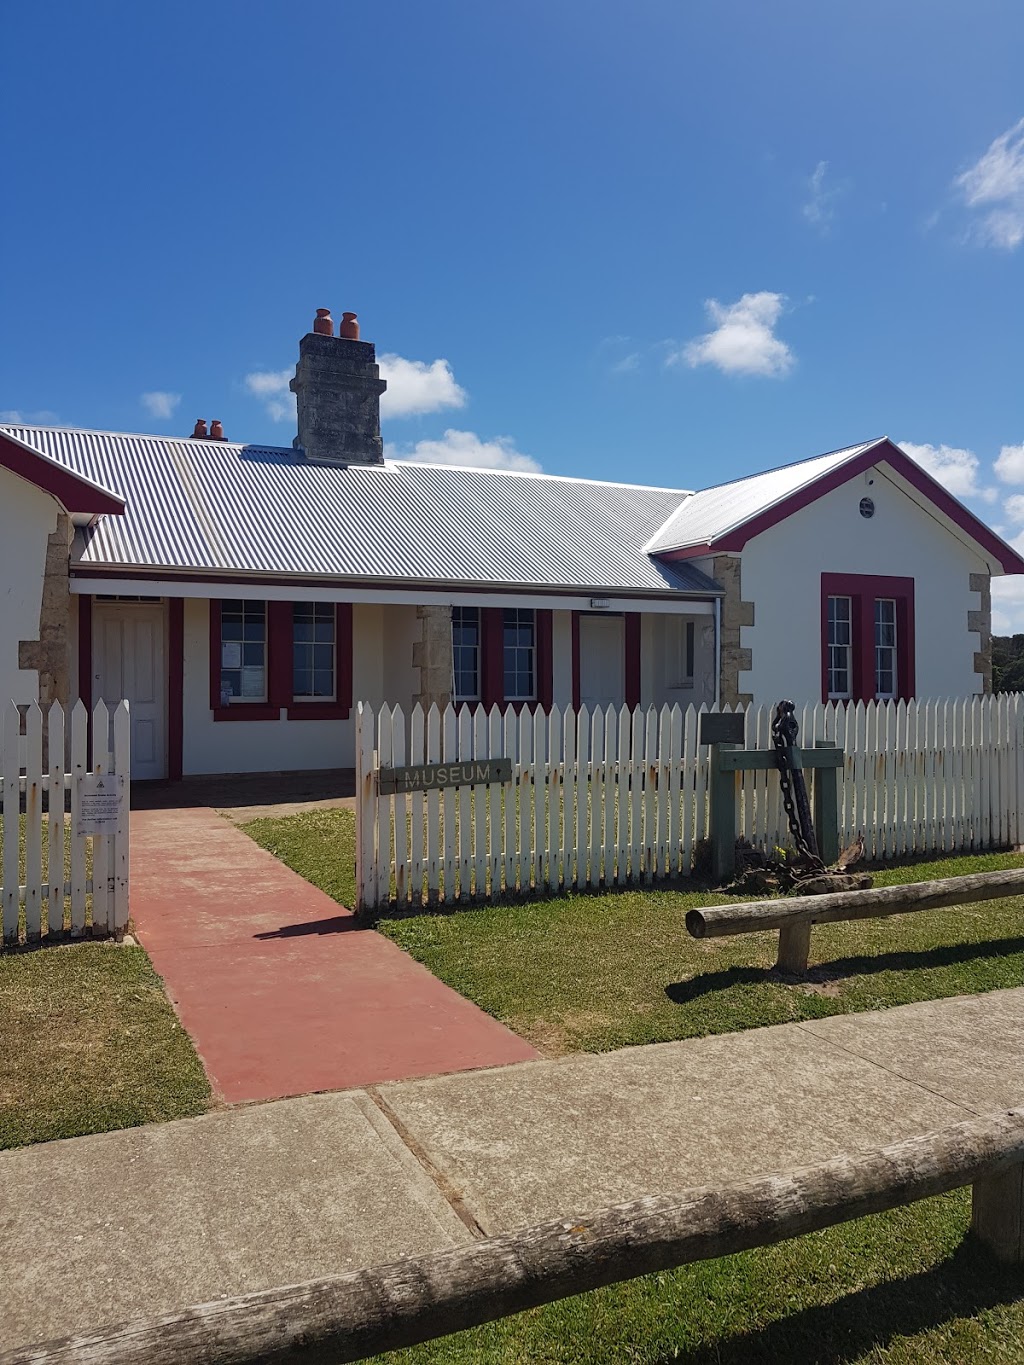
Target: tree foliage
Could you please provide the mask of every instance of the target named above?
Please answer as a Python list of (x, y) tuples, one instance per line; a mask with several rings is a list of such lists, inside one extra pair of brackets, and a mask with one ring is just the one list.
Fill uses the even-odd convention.
[(993, 636), (992, 644), (993, 664), (993, 692), (1024, 691), (1024, 634), (1016, 634), (1012, 636)]

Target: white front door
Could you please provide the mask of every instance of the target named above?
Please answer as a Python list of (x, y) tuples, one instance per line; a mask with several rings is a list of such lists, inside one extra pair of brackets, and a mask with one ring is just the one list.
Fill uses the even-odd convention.
[(623, 616), (582, 615), (579, 620), (580, 682), (580, 702), (589, 708), (610, 706), (621, 707), (624, 701), (624, 620)]
[(163, 603), (95, 602), (93, 608), (93, 703), (102, 700), (111, 707), (124, 698), (129, 701), (131, 718), (131, 779), (154, 779), (167, 777), (167, 714), (165, 648), (165, 608)]

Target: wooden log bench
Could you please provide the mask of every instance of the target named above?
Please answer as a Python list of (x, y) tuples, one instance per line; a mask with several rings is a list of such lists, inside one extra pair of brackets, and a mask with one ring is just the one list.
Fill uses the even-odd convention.
[(556, 1221), (444, 1252), (201, 1305), (140, 1322), (0, 1354), (0, 1365), (249, 1365), (271, 1361), (326, 1365), (402, 1348), (622, 1280), (762, 1246), (972, 1184), (972, 1230), (977, 1239), (1002, 1263), (1024, 1265), (1024, 1107), (975, 1119), (877, 1150), (843, 1156), (794, 1171), (753, 1178), (721, 1188), (696, 1188), (637, 1200), (574, 1219)]
[(812, 925), (887, 916), (1024, 895), (1024, 869), (1011, 869), (915, 883), (821, 895), (778, 898), (756, 902), (740, 902), (688, 911), (685, 923), (690, 936), (698, 939), (738, 935), (773, 930), (780, 931), (778, 969), (797, 976), (807, 971)]

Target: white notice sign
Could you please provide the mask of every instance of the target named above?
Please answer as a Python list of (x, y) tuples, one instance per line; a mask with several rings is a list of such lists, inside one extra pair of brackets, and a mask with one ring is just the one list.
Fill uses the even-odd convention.
[(80, 778), (79, 797), (79, 816), (77, 831), (79, 835), (114, 835), (117, 830), (124, 790), (124, 779), (122, 775), (110, 774), (85, 774)]

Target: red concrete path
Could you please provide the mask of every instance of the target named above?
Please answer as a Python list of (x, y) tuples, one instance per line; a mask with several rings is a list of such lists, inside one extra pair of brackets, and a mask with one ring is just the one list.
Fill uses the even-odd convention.
[(538, 1055), (529, 1045), (444, 984), (387, 939), (370, 930), (357, 929), (352, 916), (208, 807), (131, 812), (131, 910), (138, 934), (200, 1054), (214, 1089), (228, 1102), (259, 1100), (522, 1061)]

